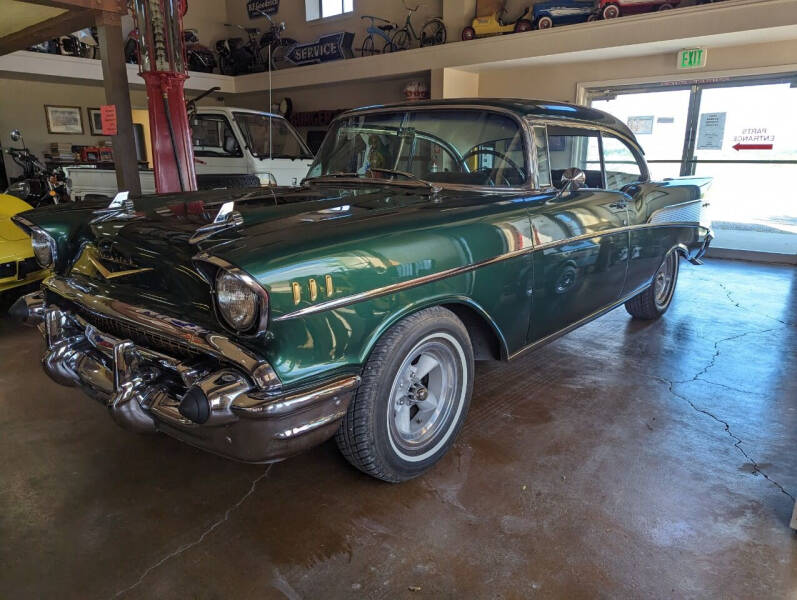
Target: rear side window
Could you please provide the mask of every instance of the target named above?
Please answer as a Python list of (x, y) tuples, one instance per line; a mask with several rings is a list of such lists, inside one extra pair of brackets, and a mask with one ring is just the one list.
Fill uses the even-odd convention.
[(586, 174), (586, 188), (603, 188), (603, 182), (600, 157), (600, 144), (598, 131), (581, 128), (554, 126), (548, 126), (548, 135), (549, 159), (552, 184), (557, 187), (561, 187), (561, 178), (564, 171), (570, 168), (579, 168)]
[(613, 135), (604, 133), (602, 136), (603, 140), (603, 150), (606, 175), (606, 186), (608, 190), (618, 191), (631, 184), (639, 182), (642, 178), (643, 171), (636, 156), (625, 142)]

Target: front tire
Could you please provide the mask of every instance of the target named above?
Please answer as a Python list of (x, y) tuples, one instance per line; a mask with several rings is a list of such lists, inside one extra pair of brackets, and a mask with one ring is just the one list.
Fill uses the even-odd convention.
[(474, 358), (469, 336), (462, 322), (450, 311), (441, 307), (433, 307), (408, 316), (389, 329), (376, 344), (363, 370), (362, 381), (336, 435), (336, 442), (344, 457), (354, 466), (369, 475), (390, 482), (400, 482), (416, 477), (432, 467), (448, 451), (464, 422), (472, 395)]
[(646, 320), (658, 319), (667, 311), (671, 303), (676, 287), (679, 270), (679, 254), (677, 250), (672, 250), (666, 256), (664, 261), (654, 276), (652, 284), (645, 290), (625, 303), (626, 310), (634, 318)]

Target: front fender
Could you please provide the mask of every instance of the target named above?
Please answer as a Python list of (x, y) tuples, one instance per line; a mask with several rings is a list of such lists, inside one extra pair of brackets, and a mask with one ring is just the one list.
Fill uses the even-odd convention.
[(361, 362), (365, 362), (376, 344), (385, 332), (401, 320), (412, 314), (433, 306), (456, 305), (467, 307), (476, 313), (489, 327), (498, 340), (501, 356), (505, 358), (509, 354), (506, 338), (496, 322), (481, 305), (471, 298), (460, 295), (438, 295), (440, 296), (426, 298), (405, 306), (382, 321), (379, 327), (375, 329), (367, 344), (364, 348), (361, 357)]

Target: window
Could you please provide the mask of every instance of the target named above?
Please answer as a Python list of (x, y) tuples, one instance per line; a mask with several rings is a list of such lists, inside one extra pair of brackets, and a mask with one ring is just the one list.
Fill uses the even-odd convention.
[(642, 177), (642, 171), (633, 152), (621, 139), (609, 134), (602, 134), (603, 148), (606, 177), (606, 189), (618, 191), (630, 184), (640, 181)]
[(311, 21), (335, 16), (353, 12), (353, 4), (354, 0), (305, 0), (306, 8), (306, 21)]
[(353, 176), (389, 178), (401, 176), (384, 172), (384, 170), (402, 171), (433, 183), (498, 187), (514, 187), (523, 185), (528, 180), (522, 131), (514, 119), (487, 111), (432, 109), (361, 114), (336, 121), (327, 136), (309, 173), (311, 178), (344, 173)]
[(243, 154), (226, 118), (222, 116), (208, 115), (201, 115), (193, 118), (191, 126), (194, 155), (198, 157), (239, 157)]
[(250, 151), (258, 158), (293, 158), (309, 159), (313, 156), (288, 122), (284, 118), (270, 117), (256, 113), (235, 112), (235, 120)]
[(597, 131), (579, 128), (555, 126), (549, 126), (548, 131), (549, 159), (552, 182), (554, 186), (560, 187), (562, 174), (568, 168), (578, 168), (586, 173), (586, 188), (603, 188), (603, 180), (599, 150), (599, 135)]

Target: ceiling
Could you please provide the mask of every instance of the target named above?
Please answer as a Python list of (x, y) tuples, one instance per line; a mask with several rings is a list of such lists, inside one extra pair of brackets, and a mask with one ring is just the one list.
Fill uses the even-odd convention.
[(16, 0), (0, 0), (0, 13), (3, 17), (0, 21), (0, 37), (4, 37), (68, 12), (66, 9), (49, 6), (44, 6)]

